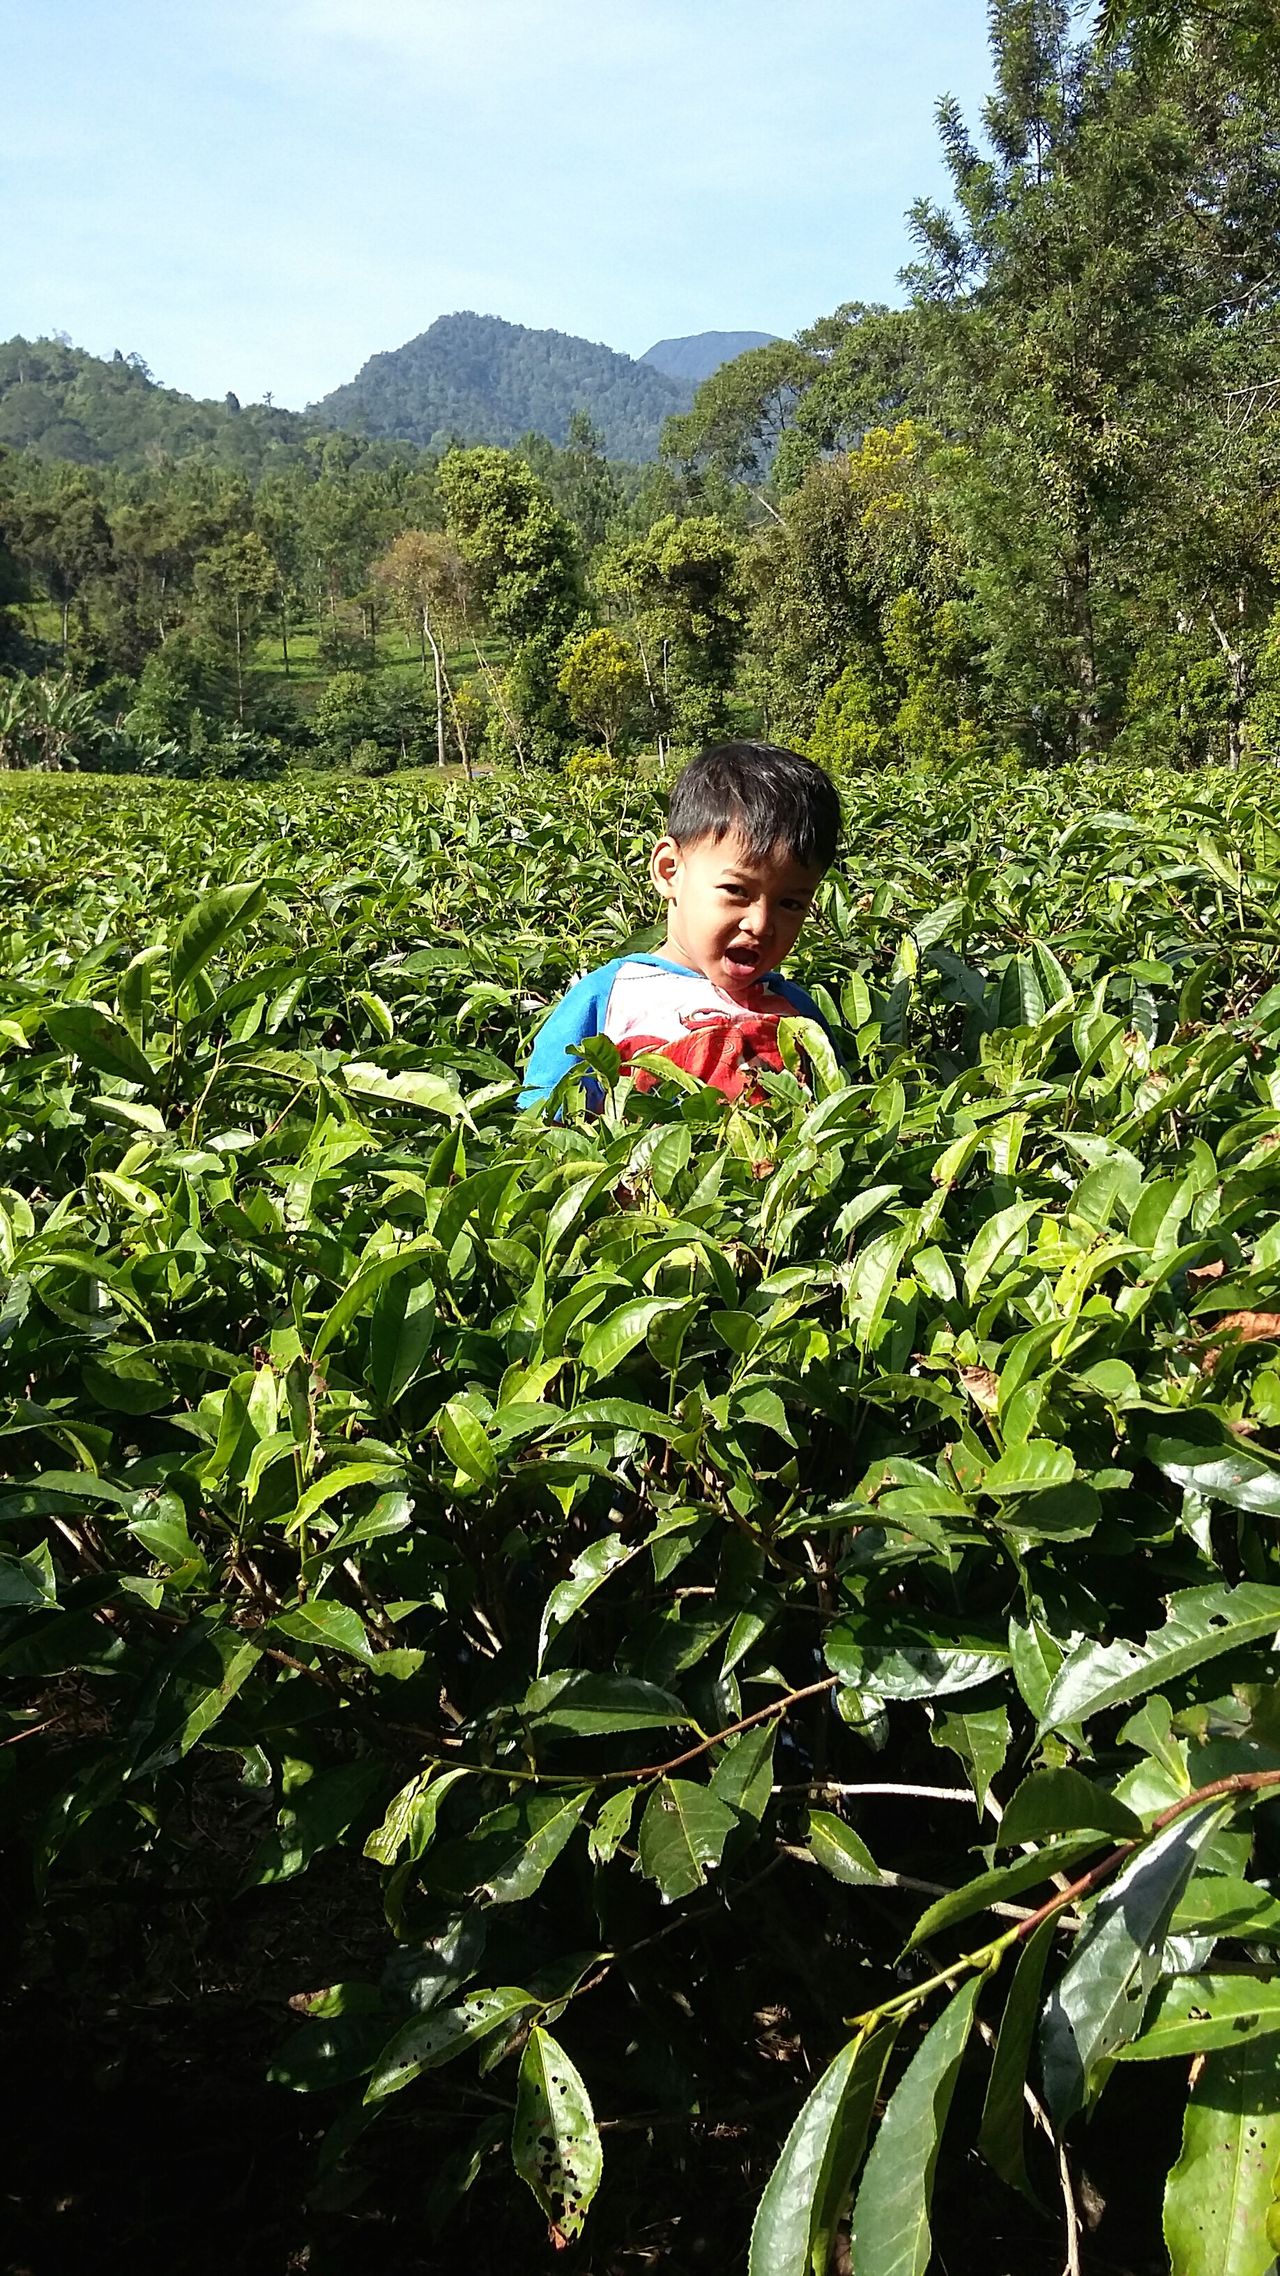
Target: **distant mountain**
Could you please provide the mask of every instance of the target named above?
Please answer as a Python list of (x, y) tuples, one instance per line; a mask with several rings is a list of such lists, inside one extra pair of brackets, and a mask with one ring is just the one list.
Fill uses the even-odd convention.
[(640, 361), (681, 382), (694, 386), (709, 377), (723, 364), (753, 348), (768, 344), (778, 336), (770, 333), (751, 331), (709, 331), (691, 336), (661, 340), (644, 353)]
[(693, 383), (668, 376), (652, 365), (559, 331), (527, 328), (495, 317), (465, 312), (439, 317), (425, 332), (395, 350), (374, 355), (355, 378), (311, 407), (316, 418), (371, 435), (400, 437), (427, 447), (455, 439), (509, 446), (531, 430), (562, 446), (574, 411), (585, 411), (602, 435), (607, 456), (638, 461), (655, 456), (665, 418), (690, 407)]
[(98, 358), (60, 337), (31, 341), (17, 337), (0, 345), (0, 446), (85, 465), (115, 465), (135, 471), (160, 458), (192, 458), (253, 473), (299, 453), (308, 438), (320, 441), (315, 424), (297, 413), (263, 404), (242, 407), (231, 393), (220, 402), (198, 400), (157, 383), (137, 355)]

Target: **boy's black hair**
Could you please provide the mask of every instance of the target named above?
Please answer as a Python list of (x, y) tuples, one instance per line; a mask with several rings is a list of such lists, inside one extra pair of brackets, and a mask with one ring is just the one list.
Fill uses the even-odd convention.
[(682, 847), (708, 838), (717, 843), (734, 830), (740, 834), (750, 854), (759, 860), (781, 844), (800, 865), (825, 870), (835, 858), (843, 822), (838, 794), (822, 767), (791, 749), (743, 739), (710, 746), (686, 765), (673, 787), (669, 803), (669, 833)]

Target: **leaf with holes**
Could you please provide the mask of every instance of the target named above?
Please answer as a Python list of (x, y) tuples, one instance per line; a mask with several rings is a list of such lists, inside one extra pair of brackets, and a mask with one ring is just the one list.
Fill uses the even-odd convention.
[(1280, 1589), (1250, 1582), (1232, 1586), (1220, 1583), (1178, 1593), (1169, 1600), (1169, 1620), (1139, 1645), (1124, 1641), (1108, 1644), (1085, 1641), (1068, 1655), (1050, 1685), (1040, 1723), (1042, 1732), (1082, 1721), (1108, 1708), (1128, 1702), (1216, 1656), (1280, 1632)]
[(587, 2212), (599, 2186), (603, 2168), (603, 2154), (589, 2096), (579, 2072), (550, 2033), (536, 2024), (529, 2034), (520, 2067), (512, 2135), (512, 2155), (515, 2171), (529, 2186), (546, 2215), (556, 2245), (568, 2244), (581, 2234)]
[(1173, 2276), (1268, 2276), (1275, 2265), (1280, 2194), (1280, 2067), (1275, 2039), (1263, 2038), (1235, 2048), (1218, 2048), (1206, 2055), (1192, 2086), (1185, 2111), (1181, 2156), (1168, 2177), (1164, 2206), (1164, 2232)]
[(664, 1779), (656, 1784), (646, 1805), (639, 1832), (639, 1850), (642, 1872), (657, 1883), (667, 1903), (688, 1895), (704, 1884), (709, 1870), (719, 1864), (726, 1839), (738, 1821), (735, 1812), (706, 1786), (688, 1780)]

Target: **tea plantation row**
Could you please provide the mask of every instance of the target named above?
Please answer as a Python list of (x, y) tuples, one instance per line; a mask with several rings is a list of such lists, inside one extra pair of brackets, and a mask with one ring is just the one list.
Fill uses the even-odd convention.
[(798, 1021), (764, 1106), (736, 1109), (681, 1077), (640, 1096), (596, 1042), (605, 1113), (518, 1116), (515, 1078), (543, 1008), (574, 973), (650, 936), (644, 856), (659, 808), (650, 787), (298, 783), (266, 791), (25, 780), (0, 789), (0, 995), (3, 1809), (25, 1856), (32, 1950), (58, 1893), (215, 1887), (220, 1905), (298, 1906), (300, 1876), (322, 1891), (301, 1972), (262, 2058), (318, 2112), (317, 2206), (376, 2203), (397, 2160), (424, 2173), (413, 2266), (496, 2223), (522, 2265), (574, 2239), (577, 2266), (632, 2267), (641, 2202), (659, 2266), (688, 2264), (688, 2171), (732, 2145), (735, 2176), (719, 2264), (803, 2276), (847, 2253), (862, 2276), (924, 2276), (933, 2196), (963, 2205), (978, 2265), (1013, 2220), (1027, 2265), (1077, 2265), (1093, 2142), (1140, 2077), (1186, 2101), (1162, 2217), (1178, 2276), (1263, 2276), (1276, 2254), (1280, 2111), (1278, 1844), (1280, 1560), (1280, 847), (1270, 779), (905, 777), (849, 785), (850, 835), (801, 959), (839, 1045)]

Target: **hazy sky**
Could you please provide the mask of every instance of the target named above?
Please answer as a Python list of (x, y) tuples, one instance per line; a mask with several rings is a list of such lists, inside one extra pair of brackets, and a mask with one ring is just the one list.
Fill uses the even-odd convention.
[(0, 0), (0, 336), (64, 330), (93, 352), (138, 351), (167, 385), (302, 406), (445, 313), (462, 307), (585, 335), (638, 355), (660, 336), (739, 326), (788, 333), (847, 299), (897, 298), (896, 272), (910, 253), (903, 217), (912, 196), (942, 190), (932, 105), (946, 91), (975, 114), (986, 85), (985, 0)]

